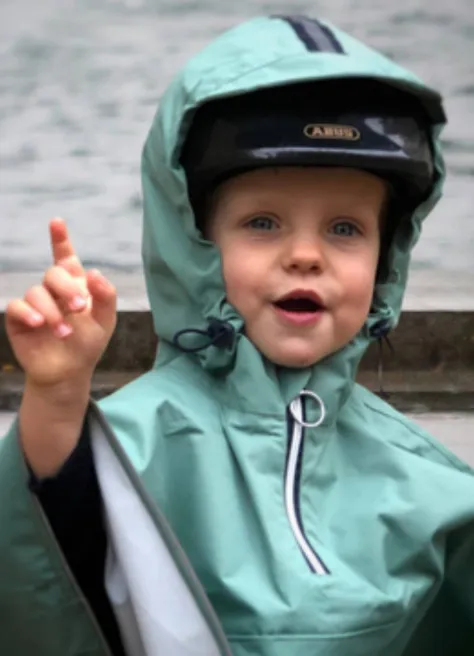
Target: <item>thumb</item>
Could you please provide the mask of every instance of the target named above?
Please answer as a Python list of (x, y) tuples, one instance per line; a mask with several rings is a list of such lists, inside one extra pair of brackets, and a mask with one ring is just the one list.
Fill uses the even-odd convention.
[(117, 300), (115, 287), (97, 270), (95, 269), (87, 272), (86, 276), (88, 289), (92, 297), (92, 302), (91, 315), (102, 328), (111, 334), (115, 328), (116, 320), (116, 310)]

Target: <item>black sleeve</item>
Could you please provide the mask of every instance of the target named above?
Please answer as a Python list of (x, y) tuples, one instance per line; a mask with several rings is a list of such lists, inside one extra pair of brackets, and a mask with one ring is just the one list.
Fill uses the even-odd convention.
[(95, 615), (114, 656), (125, 656), (118, 626), (104, 587), (104, 578), (107, 541), (100, 491), (94, 464), (87, 421), (85, 420), (78, 445), (60, 471), (54, 477), (38, 480), (30, 470), (29, 487), (39, 500), (43, 508), (62, 551), (77, 582)]

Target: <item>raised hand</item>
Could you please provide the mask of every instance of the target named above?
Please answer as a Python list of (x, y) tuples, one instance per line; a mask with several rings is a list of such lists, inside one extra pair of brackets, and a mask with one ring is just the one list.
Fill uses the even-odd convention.
[(114, 287), (96, 270), (85, 271), (68, 235), (65, 223), (59, 219), (53, 219), (49, 225), (54, 264), (45, 272), (42, 282), (29, 288), (23, 298), (14, 299), (8, 304), (6, 314), (6, 329), (13, 350), (29, 381), (40, 387), (56, 386), (65, 383), (74, 385), (75, 378), (80, 382), (91, 377), (95, 367), (110, 339), (116, 323), (116, 295)]

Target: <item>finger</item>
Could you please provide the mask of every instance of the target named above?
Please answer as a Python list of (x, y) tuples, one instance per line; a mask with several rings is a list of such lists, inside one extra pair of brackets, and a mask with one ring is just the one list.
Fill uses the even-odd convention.
[(73, 275), (84, 275), (84, 270), (69, 237), (67, 228), (65, 222), (59, 218), (55, 218), (51, 220), (49, 225), (52, 251), (54, 263), (57, 265), (65, 261), (74, 262), (75, 267), (75, 271)]
[(85, 271), (81, 261), (80, 260), (77, 255), (72, 255), (58, 261), (57, 265), (63, 268), (74, 277), (78, 278), (82, 278), (84, 282), (82, 284), (85, 291), (87, 294), (87, 286), (85, 282)]
[[(7, 307), (6, 322), (7, 326), (14, 330), (20, 328), (33, 330), (41, 327), (46, 324), (45, 317), (41, 314), (27, 301), (20, 299), (15, 299), (9, 303)], [(63, 339), (72, 333), (72, 327), (64, 321), (60, 321), (52, 326), (53, 331), (56, 336)], [(39, 303), (40, 307), (43, 304)]]
[(58, 337), (63, 338), (72, 333), (72, 326), (64, 320), (64, 317), (55, 300), (44, 286), (40, 285), (36, 285), (29, 289), (25, 295), (25, 302), (36, 312), (44, 318), (44, 322), (50, 326)]
[(43, 317), (44, 321), (49, 325), (53, 327), (63, 322), (64, 318), (62, 313), (57, 303), (46, 288), (41, 285), (37, 285), (29, 288), (25, 295), (24, 300), (33, 310)]
[(22, 299), (14, 299), (8, 303), (6, 310), (6, 320), (10, 322), (16, 323), (33, 328), (39, 327), (45, 323), (44, 317), (28, 303)]
[(107, 330), (113, 331), (116, 321), (116, 313), (117, 297), (115, 287), (97, 270), (92, 270), (87, 272), (87, 281), (89, 290), (93, 298), (92, 309), (92, 314), (97, 323)]
[(73, 277), (70, 273), (60, 266), (54, 266), (49, 268), (46, 272), (43, 280), (43, 284), (46, 289), (72, 311), (82, 311), (87, 307), (88, 299), (88, 293), (80, 279)]

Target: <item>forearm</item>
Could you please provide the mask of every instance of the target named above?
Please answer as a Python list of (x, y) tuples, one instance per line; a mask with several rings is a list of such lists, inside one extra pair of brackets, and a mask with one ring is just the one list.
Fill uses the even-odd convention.
[(50, 389), (46, 389), (34, 386), (27, 381), (25, 387), (19, 414), (19, 428), (21, 445), (27, 462), (33, 473), (38, 479), (54, 476), (62, 467), (77, 445), (83, 424), (89, 400), (90, 390), (90, 381), (86, 381), (72, 385), (67, 384)]

